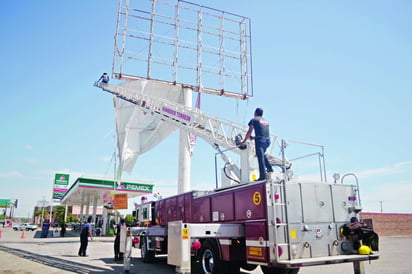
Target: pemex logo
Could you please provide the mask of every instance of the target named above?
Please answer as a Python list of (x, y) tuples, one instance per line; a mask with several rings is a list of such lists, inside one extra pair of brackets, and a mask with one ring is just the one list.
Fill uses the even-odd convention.
[(55, 176), (54, 184), (57, 185), (68, 185), (69, 178), (69, 174), (66, 174), (56, 173)]

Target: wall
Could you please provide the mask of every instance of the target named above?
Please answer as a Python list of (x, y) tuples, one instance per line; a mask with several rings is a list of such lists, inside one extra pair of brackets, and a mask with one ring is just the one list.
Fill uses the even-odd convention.
[(412, 214), (407, 214), (385, 213), (361, 213), (362, 219), (372, 219), (373, 223), (374, 231), (380, 236), (397, 236), (412, 235)]

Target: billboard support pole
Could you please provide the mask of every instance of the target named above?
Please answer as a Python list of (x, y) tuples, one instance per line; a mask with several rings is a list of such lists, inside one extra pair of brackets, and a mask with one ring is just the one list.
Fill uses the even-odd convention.
[[(188, 131), (184, 130), (185, 129), (180, 129), (179, 144), (179, 158), (178, 181), (178, 193), (182, 193), (186, 192), (190, 190), (190, 175), (191, 167), (190, 144), (188, 135)], [(184, 98), (184, 105), (191, 107), (192, 105), (192, 89), (187, 87), (182, 87), (182, 91)]]

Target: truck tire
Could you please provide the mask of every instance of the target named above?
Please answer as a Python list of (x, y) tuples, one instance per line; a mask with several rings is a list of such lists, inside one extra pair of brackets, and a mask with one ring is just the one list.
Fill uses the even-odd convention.
[(291, 269), (285, 268), (273, 267), (261, 266), (262, 272), (265, 274), (298, 274), (299, 270), (299, 268)]
[(148, 246), (147, 241), (145, 237), (143, 237), (141, 243), (141, 258), (144, 263), (150, 263), (154, 261), (155, 256), (155, 252), (151, 250), (148, 250)]
[(210, 240), (205, 240), (202, 246), (200, 253), (200, 262), (203, 273), (208, 274), (212, 274), (227, 273), (227, 269), (224, 269), (224, 265), (222, 261), (220, 259), (220, 255), (217, 246), (215, 242)]

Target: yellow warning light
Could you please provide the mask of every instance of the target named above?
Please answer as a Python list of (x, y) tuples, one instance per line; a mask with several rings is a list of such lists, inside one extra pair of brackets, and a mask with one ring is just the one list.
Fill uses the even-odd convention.
[(251, 175), (251, 180), (252, 182), (257, 180), (257, 173), (255, 172), (254, 171)]

